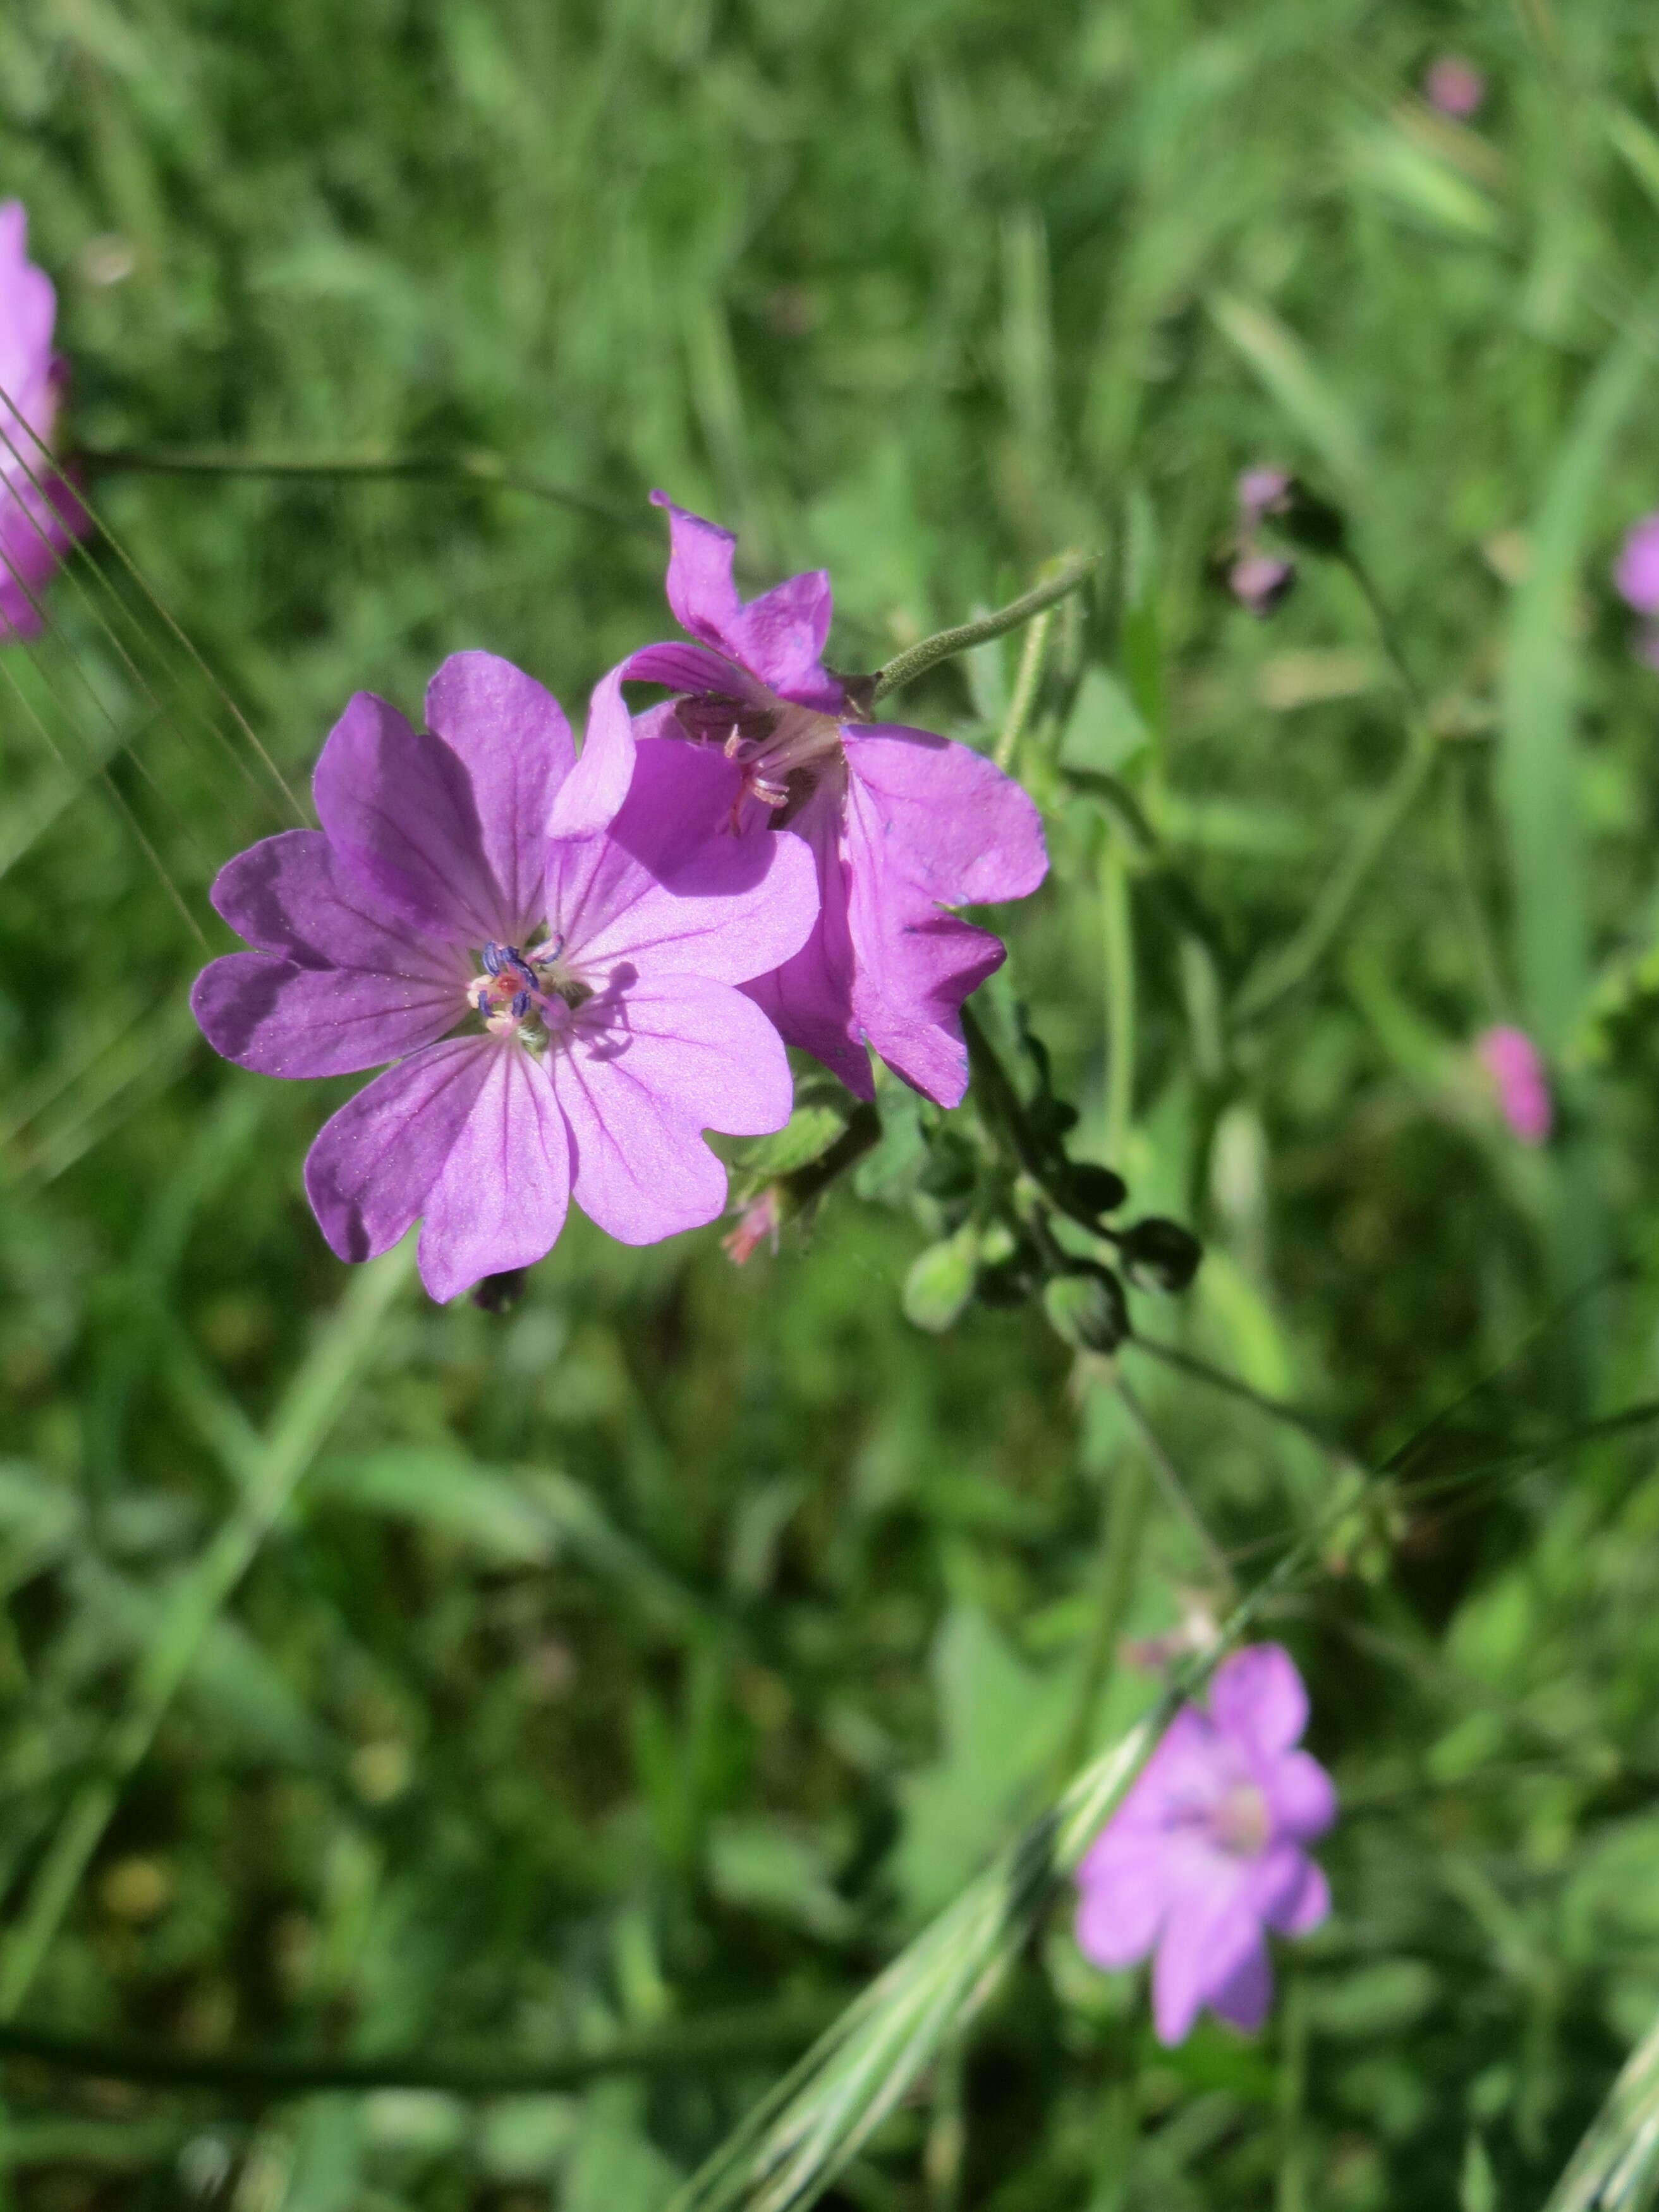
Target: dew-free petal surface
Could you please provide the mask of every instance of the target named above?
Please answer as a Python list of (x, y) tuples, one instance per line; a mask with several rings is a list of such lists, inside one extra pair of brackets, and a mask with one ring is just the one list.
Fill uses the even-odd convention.
[(1036, 890), (1046, 874), (1048, 860), (1041, 817), (1030, 796), (989, 759), (961, 744), (902, 726), (848, 726), (844, 732), (848, 773), (861, 789), (864, 832), (885, 872), (900, 875), (945, 906), (963, 906), (1022, 897)]
[(503, 941), (514, 942), (541, 918), (549, 819), (556, 793), (574, 766), (572, 734), (558, 702), (543, 685), (502, 658), (480, 650), (453, 654), (441, 665), (428, 687), (425, 707), (428, 725), (460, 761), (467, 774), (486, 862), (500, 893)]
[(305, 1176), (307, 1194), (326, 1240), (340, 1259), (354, 1261), (373, 1258), (398, 1242), (419, 1214), (489, 1077), (494, 1056), (504, 1048), (493, 1038), (480, 1036), (452, 1039), (427, 1048), (378, 1076), (326, 1122), (307, 1157)]
[(260, 952), (244, 952), (216, 959), (198, 977), (190, 999), (197, 1020), (214, 1049), (235, 1064), (272, 1076), (292, 1079), (331, 1077), (379, 1066), (443, 1037), (465, 1012), (460, 993), (452, 982), (376, 975), (360, 970), (311, 969)]
[(434, 1299), (446, 1302), (487, 1275), (533, 1264), (550, 1252), (565, 1223), (570, 1189), (570, 1138), (545, 1067), (514, 1042), (489, 1040), (485, 1076), (426, 1200), (417, 1258), (422, 1279)]
[(1300, 1675), (1286, 1650), (1276, 1644), (1253, 1644), (1231, 1655), (1218, 1669), (1210, 1687), (1208, 1705), (1215, 1723), (1224, 1733), (1239, 1736), (1261, 1753), (1269, 1754), (1287, 1749), (1297, 1742), (1306, 1727), (1309, 1710), (1307, 1694)]

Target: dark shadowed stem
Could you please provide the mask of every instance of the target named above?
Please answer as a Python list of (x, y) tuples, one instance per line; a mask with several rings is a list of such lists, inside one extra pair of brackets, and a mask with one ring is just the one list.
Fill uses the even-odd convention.
[(251, 2051), (206, 2054), (172, 2052), (150, 2045), (76, 2038), (18, 2022), (0, 2023), (0, 2056), (27, 2058), (75, 2075), (175, 2090), (207, 2089), (240, 2093), (264, 2102), (310, 2091), (416, 2087), (464, 2095), (559, 2090), (609, 2074), (714, 2068), (772, 2057), (800, 2048), (822, 2029), (836, 2008), (828, 2002), (720, 2014), (531, 2059), (503, 2057), (445, 2059), (424, 2052), (367, 2057)]
[(1393, 841), (1429, 784), (1441, 750), (1438, 740), (1421, 720), (1414, 720), (1409, 729), (1406, 753), (1304, 921), (1285, 945), (1269, 955), (1246, 981), (1231, 1012), (1234, 1027), (1250, 1027), (1275, 1012), (1313, 975), (1346, 927)]
[(657, 531), (655, 518), (631, 509), (623, 510), (570, 487), (552, 483), (510, 466), (497, 456), (482, 452), (436, 453), (395, 452), (296, 454), (271, 452), (183, 448), (81, 449), (76, 458), (96, 472), (126, 471), (167, 475), (302, 480), (450, 479), (493, 486), (586, 514), (610, 526)]
[(1128, 1340), (1129, 1346), (1252, 1407), (1267, 1417), (1295, 1428), (1331, 1456), (1347, 1467), (1358, 1466), (1349, 1451), (1313, 1417), (1287, 1402), (1260, 1392), (1241, 1378), (1174, 1346), (1138, 1334)]
[(917, 678), (942, 661), (1012, 630), (1085, 585), (1099, 564), (1097, 553), (1075, 552), (1061, 557), (1052, 575), (1010, 604), (975, 621), (932, 635), (898, 654), (876, 674), (871, 696), (874, 702)]
[(1133, 1583), (1150, 1491), (1148, 1462), (1142, 1449), (1126, 1451), (1106, 1476), (1097, 1566), (1096, 1601), (1072, 1719), (1058, 1758), (1057, 1782), (1073, 1776), (1091, 1751), (1100, 1702), (1113, 1668)]
[(1136, 1431), (1167, 1504), (1194, 1537), (1222, 1599), (1231, 1603), (1237, 1596), (1237, 1586), (1229, 1562), (1202, 1517), (1179, 1471), (1136, 1395), (1120, 1375), (1116, 1383), (1118, 1395)]

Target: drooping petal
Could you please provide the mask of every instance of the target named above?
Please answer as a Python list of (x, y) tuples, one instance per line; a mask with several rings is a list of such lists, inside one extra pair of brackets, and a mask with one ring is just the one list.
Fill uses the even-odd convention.
[(665, 509), (670, 525), (671, 555), (665, 583), (666, 596), (676, 620), (694, 636), (733, 659), (728, 639), (733, 639), (742, 605), (732, 577), (736, 537), (675, 505), (661, 490), (653, 490), (651, 502)]
[(328, 736), (313, 777), (313, 792), (319, 820), (340, 860), (408, 926), (440, 939), (477, 944), (504, 936), (514, 918), (507, 914), (484, 853), (482, 827), (465, 766), (437, 735), (416, 732), (397, 709), (373, 694), (357, 693)]
[(853, 1014), (855, 961), (848, 920), (849, 878), (841, 849), (840, 795), (823, 788), (793, 821), (786, 836), (805, 845), (812, 856), (819, 894), (819, 915), (800, 950), (773, 970), (744, 984), (745, 992), (768, 1015), (787, 1042), (811, 1054), (861, 1099), (874, 1100), (874, 1088), (867, 1051)]
[(1000, 939), (942, 910), (908, 887), (884, 888), (853, 860), (849, 919), (857, 964), (853, 1004), (858, 1026), (873, 1050), (914, 1088), (945, 1108), (959, 1104), (968, 1085), (968, 1059), (958, 1014), (963, 1002), (1001, 965), (1006, 952)]
[(1323, 1870), (1313, 1860), (1302, 1856), (1296, 1881), (1284, 1890), (1267, 1917), (1269, 1924), (1278, 1932), (1288, 1936), (1298, 1936), (1310, 1932), (1328, 1917), (1332, 1906), (1328, 1882)]
[(494, 1054), (507, 1048), (495, 1038), (480, 1036), (453, 1039), (428, 1047), (378, 1076), (325, 1123), (308, 1153), (304, 1173), (307, 1195), (326, 1240), (340, 1259), (356, 1261), (377, 1256), (398, 1241), (419, 1214), (489, 1074)]
[(1306, 1726), (1309, 1709), (1305, 1686), (1288, 1653), (1277, 1644), (1249, 1645), (1231, 1656), (1218, 1669), (1209, 1689), (1208, 1707), (1219, 1729), (1247, 1743), (1261, 1756), (1280, 1752), (1297, 1743)]
[(1125, 1968), (1147, 1954), (1156, 1943), (1170, 1899), (1161, 1845), (1151, 1838), (1137, 1838), (1132, 1849), (1116, 1850), (1106, 1860), (1091, 1854), (1079, 1872), (1080, 1896), (1076, 1922), (1076, 1938), (1085, 1956), (1101, 1968)]
[(1328, 1772), (1309, 1753), (1293, 1749), (1266, 1764), (1261, 1771), (1261, 1781), (1267, 1797), (1275, 1832), (1303, 1843), (1325, 1833), (1335, 1820), (1337, 1807), (1334, 1787)]
[(379, 975), (361, 970), (305, 967), (260, 952), (244, 952), (216, 959), (198, 976), (190, 1000), (197, 1019), (213, 1049), (238, 1065), (278, 1078), (320, 1078), (358, 1072), (383, 1065), (441, 1038), (454, 1027), (465, 1007), (453, 981)]
[(1182, 2042), (1192, 2028), (1200, 2008), (1227, 1984), (1260, 1941), (1259, 1923), (1238, 1896), (1237, 1882), (1221, 1880), (1208, 1892), (1192, 1891), (1172, 1905), (1158, 1945), (1153, 1974), (1154, 2024), (1159, 2040), (1170, 2046)]
[(574, 766), (574, 749), (568, 723), (559, 703), (542, 684), (500, 656), (477, 650), (454, 653), (441, 665), (427, 689), (425, 712), (428, 726), (461, 761), (468, 775), (487, 862), (501, 896), (503, 940), (514, 943), (526, 928), (539, 921), (547, 848), (547, 825), (556, 793)]
[(371, 888), (341, 866), (326, 837), (319, 831), (293, 830), (266, 839), (234, 857), (221, 871), (211, 889), (212, 903), (228, 925), (252, 945), (304, 967), (356, 969), (392, 977), (429, 981), (463, 988), (471, 966), (463, 951), (414, 932)]
[(1262, 2026), (1271, 2004), (1273, 1993), (1272, 1971), (1266, 1944), (1259, 1937), (1243, 1954), (1225, 1980), (1214, 1988), (1210, 1998), (1211, 2007), (1218, 2016), (1247, 2033), (1255, 2033)]
[(549, 813), (546, 830), (550, 839), (592, 837), (607, 828), (625, 800), (634, 771), (635, 748), (632, 723), (622, 693), (623, 670), (615, 668), (601, 679), (591, 696), (582, 749), (575, 766), (557, 790)]
[(707, 1127), (733, 1134), (766, 1134), (782, 1127), (791, 1109), (792, 1089), (787, 1057), (775, 1031), (750, 1001), (728, 986), (690, 975), (634, 980), (623, 966), (612, 989), (580, 1009), (569, 1043), (549, 1057), (552, 1082), (574, 1141), (573, 1195), (596, 1224), (624, 1244), (645, 1244), (714, 1219), (725, 1203), (726, 1170), (702, 1139)]
[(765, 704), (765, 692), (744, 669), (721, 653), (704, 646), (680, 641), (667, 641), (641, 649), (622, 665), (622, 679), (660, 684), (678, 693), (715, 693), (757, 704)]
[(569, 1202), (570, 1139), (545, 1069), (514, 1040), (491, 1041), (485, 1078), (426, 1198), (418, 1257), (422, 1278), (429, 1294), (441, 1303), (455, 1297), (486, 1275), (532, 1265), (547, 1255), (562, 1230)]
[(1040, 813), (1029, 795), (991, 761), (967, 746), (925, 732), (899, 726), (848, 724), (843, 733), (848, 771), (862, 789), (866, 836), (881, 848), (883, 869), (902, 877), (944, 906), (963, 906), (1022, 897), (1036, 890), (1047, 871), (1047, 854)]
[(564, 957), (582, 969), (630, 961), (646, 974), (688, 972), (726, 982), (741, 982), (788, 959), (805, 942), (816, 918), (819, 895), (811, 854), (796, 838), (773, 834), (763, 820), (753, 819), (739, 832), (731, 825), (742, 784), (738, 770), (717, 752), (668, 740), (641, 743), (627, 799), (604, 839), (562, 841), (550, 849), (545, 907), (551, 927), (564, 937)]

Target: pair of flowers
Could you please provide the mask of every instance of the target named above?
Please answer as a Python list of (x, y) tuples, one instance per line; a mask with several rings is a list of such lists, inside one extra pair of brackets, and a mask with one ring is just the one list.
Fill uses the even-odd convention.
[[(557, 702), (530, 676), (485, 652), (453, 655), (428, 687), (422, 731), (374, 695), (357, 694), (325, 742), (313, 785), (320, 828), (271, 837), (228, 863), (212, 889), (215, 906), (254, 950), (217, 959), (198, 979), (191, 1002), (208, 1040), (228, 1060), (275, 1076), (323, 1078), (391, 1065), (325, 1124), (306, 1163), (307, 1191), (326, 1238), (342, 1259), (365, 1260), (391, 1247), (421, 1218), (421, 1273), (437, 1299), (542, 1258), (560, 1234), (570, 1199), (617, 1241), (645, 1244), (715, 1218), (726, 1179), (702, 1132), (750, 1136), (781, 1128), (793, 1104), (786, 1042), (811, 1052), (861, 1097), (873, 1096), (869, 1051), (940, 1105), (959, 1103), (968, 1076), (958, 1009), (1005, 956), (1000, 940), (951, 910), (1031, 892), (1047, 871), (1042, 823), (1030, 797), (979, 753), (924, 731), (867, 720), (851, 686), (822, 665), (832, 604), (825, 574), (799, 575), (746, 605), (735, 589), (732, 536), (672, 505), (668, 600), (691, 640), (650, 646), (610, 672), (593, 692), (580, 756)], [(630, 681), (668, 689), (670, 698), (635, 717), (623, 696)]]

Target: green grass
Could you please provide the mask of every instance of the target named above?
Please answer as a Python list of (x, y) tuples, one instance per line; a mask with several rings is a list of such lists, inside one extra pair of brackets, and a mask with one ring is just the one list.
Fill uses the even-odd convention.
[[(9, 2058), (0, 2188), (27, 2212), (198, 2202), (280, 2212), (660, 2212), (769, 2090), (808, 2032), (902, 1956), (892, 2047), (916, 2079), (863, 2142), (843, 2100), (884, 2031), (805, 2075), (808, 2118), (850, 2155), (831, 2201), (888, 2212), (1541, 2204), (1659, 2006), (1659, 1479), (1649, 1428), (1575, 1434), (1659, 1390), (1657, 678), (1636, 664), (1606, 574), (1620, 530), (1659, 498), (1659, 31), (1638, 0), (1079, 0), (1079, 4), (318, 0), (20, 0), (0, 14), (0, 173), (56, 277), (92, 496), (116, 538), (53, 592), (54, 634), (0, 679), (0, 2002), (19, 2026), (199, 2060), (267, 2049), (387, 2075), (307, 2094), (210, 2079), (122, 2088)], [(303, 1148), (345, 1085), (268, 1085), (212, 1060), (185, 1009), (218, 863), (281, 823), (349, 692), (377, 688), (410, 709), (446, 651), (482, 644), (520, 659), (574, 708), (605, 666), (665, 628), (653, 484), (738, 528), (752, 580), (823, 562), (836, 580), (836, 665), (861, 670), (1024, 589), (1067, 547), (1105, 556), (1085, 616), (1060, 615), (1018, 762), (1050, 812), (1051, 884), (1006, 921), (997, 1034), (1023, 1001), (1082, 1118), (1078, 1146), (1206, 1237), (1206, 1267), (1180, 1304), (1136, 1300), (1147, 1329), (1305, 1407), (1342, 1452), (1135, 1353), (1125, 1369), (1239, 1586), (1309, 1544), (1264, 1617), (1301, 1660), (1347, 1812), (1327, 1850), (1337, 1911), (1292, 1954), (1267, 2032), (1156, 2049), (1138, 1983), (1088, 1971), (1039, 1891), (963, 2036), (926, 2017), (927, 1931), (1049, 1802), (1068, 1740), (1115, 1743), (1153, 1693), (1127, 1666), (1087, 1696), (1129, 1546), (1127, 1632), (1159, 1631), (1213, 1563), (1164, 1488), (1135, 1523), (1141, 1444), (1109, 1389), (1079, 1394), (1039, 1306), (970, 1310), (938, 1336), (902, 1317), (911, 1264), (951, 1223), (916, 1181), (929, 1128), (892, 1092), (884, 1145), (770, 1256), (734, 1271), (712, 1231), (636, 1254), (574, 1225), (507, 1319), (346, 1278), (303, 1206)], [(1366, 843), (1412, 757), (1411, 714), (1352, 573), (1315, 559), (1274, 620), (1256, 625), (1213, 587), (1237, 469), (1287, 462), (1340, 502), (1425, 700), (1434, 768), (1389, 840)], [(1468, 1060), (1472, 1036), (1518, 1018), (1556, 1055), (1564, 1130), (1541, 1158), (1508, 1139)], [(904, 710), (989, 744), (1018, 686), (1019, 636), (928, 675)], [(1488, 70), (1491, 104), (1468, 131), (1429, 116), (1411, 88), (1449, 45)], [(1576, 2173), (1614, 2171), (1645, 2108), (1641, 2075)], [(740, 2142), (689, 2201), (758, 2206)], [(97, 460), (177, 449), (229, 471), (171, 476)], [(339, 477), (236, 474), (236, 458), (363, 463)], [(628, 2063), (583, 2081), (566, 2062), (617, 2045)]]

